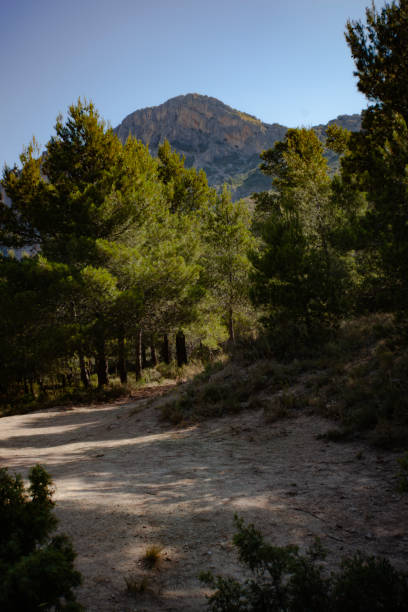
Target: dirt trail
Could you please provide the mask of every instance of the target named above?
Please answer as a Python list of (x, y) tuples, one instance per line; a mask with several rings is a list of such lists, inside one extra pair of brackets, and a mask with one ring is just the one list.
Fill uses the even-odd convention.
[[(77, 596), (89, 612), (175, 610), (205, 610), (205, 592), (196, 576), (201, 570), (211, 569), (221, 573), (237, 573), (236, 559), (231, 545), (234, 512), (255, 523), (270, 541), (278, 545), (294, 543), (306, 548), (318, 535), (329, 550), (328, 564), (357, 549), (387, 556), (401, 569), (408, 558), (408, 497), (395, 493), (396, 455), (367, 449), (362, 443), (336, 444), (318, 440), (316, 436), (331, 427), (328, 422), (306, 414), (270, 425), (265, 423), (262, 412), (249, 412), (177, 430), (159, 421), (159, 412), (140, 398), (126, 403), (52, 410), (0, 419), (0, 464), (25, 475), (29, 467), (38, 462), (45, 466), (55, 480), (57, 508), (61, 529), (72, 537), (78, 554), (77, 566), (85, 578)], [(145, 570), (139, 561), (147, 547), (155, 544), (163, 547), (161, 564), (154, 570)], [(149, 575), (149, 589), (144, 595), (131, 596), (126, 592), (125, 577), (139, 579)]]

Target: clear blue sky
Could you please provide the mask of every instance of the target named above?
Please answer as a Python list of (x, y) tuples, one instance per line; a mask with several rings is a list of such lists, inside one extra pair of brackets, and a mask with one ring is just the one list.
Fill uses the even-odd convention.
[[(370, 0), (13, 0), (0, 2), (1, 43), (0, 64), (1, 83), (0, 106), (0, 165), (18, 163), (18, 156), (34, 135), (43, 147), (52, 134), (56, 116), (80, 96), (92, 100), (104, 118), (114, 127), (128, 114), (140, 108), (157, 105), (176, 95), (195, 92), (216, 97), (233, 107), (252, 114), (269, 123), (276, 122), (289, 126), (321, 124), (339, 114), (360, 112), (366, 105), (364, 97), (358, 93), (353, 75), (353, 64), (344, 37), (345, 24), (348, 18), (361, 19)], [(377, 0), (377, 8), (384, 2)]]

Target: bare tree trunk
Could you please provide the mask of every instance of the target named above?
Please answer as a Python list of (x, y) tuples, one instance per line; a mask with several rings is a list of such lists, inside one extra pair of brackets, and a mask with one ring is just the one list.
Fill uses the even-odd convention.
[(232, 343), (236, 342), (235, 341), (235, 332), (234, 328), (233, 311), (232, 307), (230, 307), (228, 313), (228, 320), (229, 340)]
[(100, 388), (107, 384), (108, 384), (108, 366), (105, 351), (105, 343), (104, 339), (99, 339), (97, 348), (96, 361), (96, 369), (98, 380), (98, 387)]
[(148, 364), (146, 354), (146, 346), (144, 342), (142, 340), (141, 349), (141, 355), (142, 369), (144, 369), (148, 367)]
[(151, 366), (154, 367), (157, 365), (157, 358), (155, 345), (154, 340), (154, 334), (151, 334), (151, 340), (150, 344), (151, 348)]
[(171, 354), (170, 350), (169, 339), (167, 334), (163, 334), (163, 341), (161, 351), (161, 357), (163, 361), (167, 364), (170, 364), (171, 358)]
[(179, 329), (176, 336), (176, 351), (177, 363), (179, 367), (187, 363), (187, 352), (186, 347), (185, 336), (183, 332)]
[(142, 376), (142, 332), (140, 328), (136, 334), (136, 340), (135, 363), (135, 374), (136, 380), (140, 380)]
[(81, 350), (79, 353), (80, 375), (81, 381), (84, 387), (88, 388), (90, 384), (89, 374), (86, 368), (85, 363), (84, 356)]
[(125, 341), (123, 333), (121, 333), (118, 338), (118, 368), (121, 384), (127, 384), (127, 370), (126, 366), (125, 345)]

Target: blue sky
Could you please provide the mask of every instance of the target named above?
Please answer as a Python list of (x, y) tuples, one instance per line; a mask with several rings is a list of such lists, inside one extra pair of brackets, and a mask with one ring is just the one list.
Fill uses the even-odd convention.
[[(277, 122), (291, 127), (324, 123), (340, 114), (360, 112), (366, 105), (366, 99), (357, 91), (350, 54), (344, 38), (345, 24), (348, 18), (361, 20), (371, 0), (62, 0), (14, 0), (1, 3), (0, 69), (2, 89), (0, 97), (0, 165), (18, 163), (18, 156), (34, 135), (43, 147), (52, 134), (56, 116), (80, 97), (92, 99), (104, 119), (114, 127), (128, 114), (140, 108), (157, 105), (176, 95), (194, 92), (214, 96), (233, 107), (252, 114), (269, 123)], [(384, 3), (377, 0), (377, 8)]]

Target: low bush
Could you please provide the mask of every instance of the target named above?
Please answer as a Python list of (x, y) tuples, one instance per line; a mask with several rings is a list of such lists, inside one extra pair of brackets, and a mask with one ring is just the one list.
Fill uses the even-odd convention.
[(58, 393), (54, 393), (52, 397), (44, 394), (35, 397), (31, 396), (26, 396), (22, 398), (17, 398), (13, 401), (8, 403), (0, 403), (0, 417), (28, 413), (49, 408), (56, 406), (78, 404), (85, 405), (89, 405), (93, 403), (99, 403), (108, 402), (121, 397), (127, 397), (131, 392), (133, 388), (129, 385), (124, 385), (117, 383), (112, 383), (102, 388), (92, 387), (86, 389), (79, 387), (68, 388)]
[(133, 576), (128, 576), (124, 578), (127, 592), (131, 595), (136, 596), (146, 593), (149, 589), (149, 581), (147, 577), (144, 577), (140, 579)]
[(81, 574), (74, 569), (75, 553), (67, 536), (60, 534), (51, 538), (50, 533), (54, 531), (57, 525), (57, 519), (53, 513), (52, 486), (51, 478), (39, 464), (30, 469), (29, 477), (30, 485), (27, 492), (20, 475), (11, 476), (6, 469), (0, 469), (0, 611), (5, 612), (33, 612), (38, 610), (79, 611), (83, 609), (77, 602), (72, 589), (81, 583)]
[(235, 522), (237, 529), (233, 541), (238, 550), (240, 562), (246, 566), (250, 572), (250, 577), (242, 583), (230, 577), (215, 576), (210, 572), (200, 574), (201, 581), (216, 590), (208, 598), (208, 607), (213, 612), (381, 612), (388, 610), (395, 612), (403, 612), (407, 609), (408, 593), (408, 580), (406, 575), (394, 569), (386, 559), (363, 555), (359, 552), (343, 561), (338, 571), (328, 575), (321, 562), (326, 554), (318, 540), (303, 556), (296, 546), (276, 547), (266, 543), (261, 533), (252, 525), (245, 526), (242, 519), (235, 516)]

